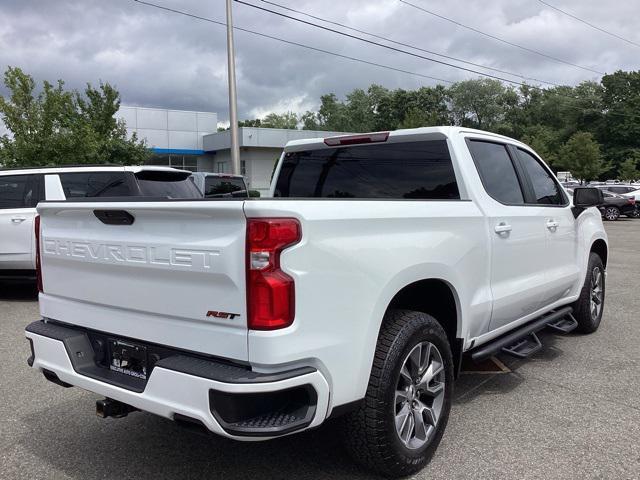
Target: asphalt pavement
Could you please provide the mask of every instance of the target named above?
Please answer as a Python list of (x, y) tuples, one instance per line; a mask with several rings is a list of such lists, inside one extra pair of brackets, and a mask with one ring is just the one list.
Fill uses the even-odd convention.
[[(611, 246), (605, 312), (600, 330), (592, 335), (542, 333), (544, 349), (525, 361), (499, 356), (508, 369), (506, 373), (464, 373), (456, 384), (455, 400), (447, 430), (432, 463), (414, 478), (427, 479), (640, 479), (640, 220), (621, 219), (606, 224)], [(347, 479), (372, 478), (368, 473), (360, 471), (343, 451), (333, 426), (269, 442), (241, 443), (185, 430), (170, 421), (138, 411), (123, 419), (101, 419), (95, 416), (96, 395), (76, 388), (65, 389), (48, 382), (25, 364), (30, 351), (22, 329), (39, 316), (34, 288), (0, 285), (0, 479), (162, 479), (166, 478), (213, 479)]]

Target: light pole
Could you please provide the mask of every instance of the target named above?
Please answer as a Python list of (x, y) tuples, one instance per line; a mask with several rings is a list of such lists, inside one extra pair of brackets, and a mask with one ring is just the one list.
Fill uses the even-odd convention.
[(226, 16), (227, 38), (228, 74), (229, 108), (230, 120), (231, 149), (230, 147), (232, 174), (240, 174), (241, 172), (238, 136), (237, 103), (235, 69), (235, 58), (233, 33), (232, 4), (233, 0), (226, 0)]

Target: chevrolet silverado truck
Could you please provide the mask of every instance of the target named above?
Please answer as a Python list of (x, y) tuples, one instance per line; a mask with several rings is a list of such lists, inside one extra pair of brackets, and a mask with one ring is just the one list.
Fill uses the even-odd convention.
[(603, 314), (608, 245), (599, 210), (603, 195), (595, 188), (575, 188), (572, 202), (549, 169), (531, 148), (510, 138), (462, 127), (434, 127), (289, 142), (276, 167), (269, 199), (157, 200), (134, 198), (39, 203), (36, 224), (41, 317), (25, 329), (32, 351), (27, 363), (57, 385), (80, 387), (106, 398), (97, 402), (97, 415), (118, 418), (137, 409), (237, 440), (263, 440), (316, 428), (331, 418), (338, 418), (347, 447), (359, 463), (378, 473), (396, 477), (418, 471), (428, 462), (442, 438), (450, 412), (454, 382), (464, 354), (479, 362), (502, 351), (524, 358), (542, 347), (536, 333), (542, 330), (596, 332)]

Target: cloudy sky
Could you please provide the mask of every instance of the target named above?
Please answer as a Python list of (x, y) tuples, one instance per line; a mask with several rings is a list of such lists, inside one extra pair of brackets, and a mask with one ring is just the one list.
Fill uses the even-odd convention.
[[(225, 27), (146, 6), (131, 0), (0, 0), (0, 67), (19, 66), (39, 80), (63, 78), (69, 87), (80, 88), (87, 82), (107, 81), (118, 86), (125, 104), (218, 112), (220, 120), (228, 119)], [(426, 78), (360, 63), (243, 32), (236, 32), (239, 117), (252, 118), (274, 111), (317, 109), (321, 93), (333, 92), (341, 97), (350, 90), (376, 83), (391, 88), (412, 88), (437, 83)], [(424, 49), (550, 82), (572, 84), (585, 80), (599, 80), (600, 74), (571, 66), (501, 43), (416, 9), (398, 0), (271, 0), (276, 3)], [(639, 69), (640, 48), (597, 31), (534, 0), (406, 0), (428, 10), (534, 50), (600, 72)], [(456, 81), (477, 75), (336, 35), (243, 5), (234, 3), (234, 25), (351, 57), (427, 76)], [(640, 1), (545, 0), (549, 3), (639, 44), (640, 32), (637, 28)], [(154, 3), (223, 22), (225, 17), (225, 0), (149, 0)], [(277, 7), (259, 0), (244, 1), (286, 13)], [(421, 55), (437, 57), (413, 50)]]

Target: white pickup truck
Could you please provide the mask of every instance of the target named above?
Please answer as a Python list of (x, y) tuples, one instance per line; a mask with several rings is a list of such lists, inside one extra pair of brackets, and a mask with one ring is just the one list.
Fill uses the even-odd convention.
[(541, 348), (535, 333), (542, 329), (596, 331), (602, 318), (608, 245), (598, 206), (603, 198), (597, 189), (575, 188), (572, 204), (553, 174), (529, 147), (510, 138), (460, 127), (436, 127), (290, 142), (284, 149), (273, 179), (270, 199), (73, 201), (39, 203), (37, 220), (41, 291), (39, 296), (42, 319), (25, 328), (33, 351), (28, 364), (62, 386), (77, 386), (107, 397), (96, 405), (99, 416), (123, 416), (134, 410), (146, 411), (238, 440), (267, 439), (316, 427), (331, 417), (341, 416), (347, 446), (360, 464), (385, 475), (405, 475), (423, 468), (437, 447), (447, 424), (456, 376), (464, 353), (479, 361), (501, 351), (524, 357)]

